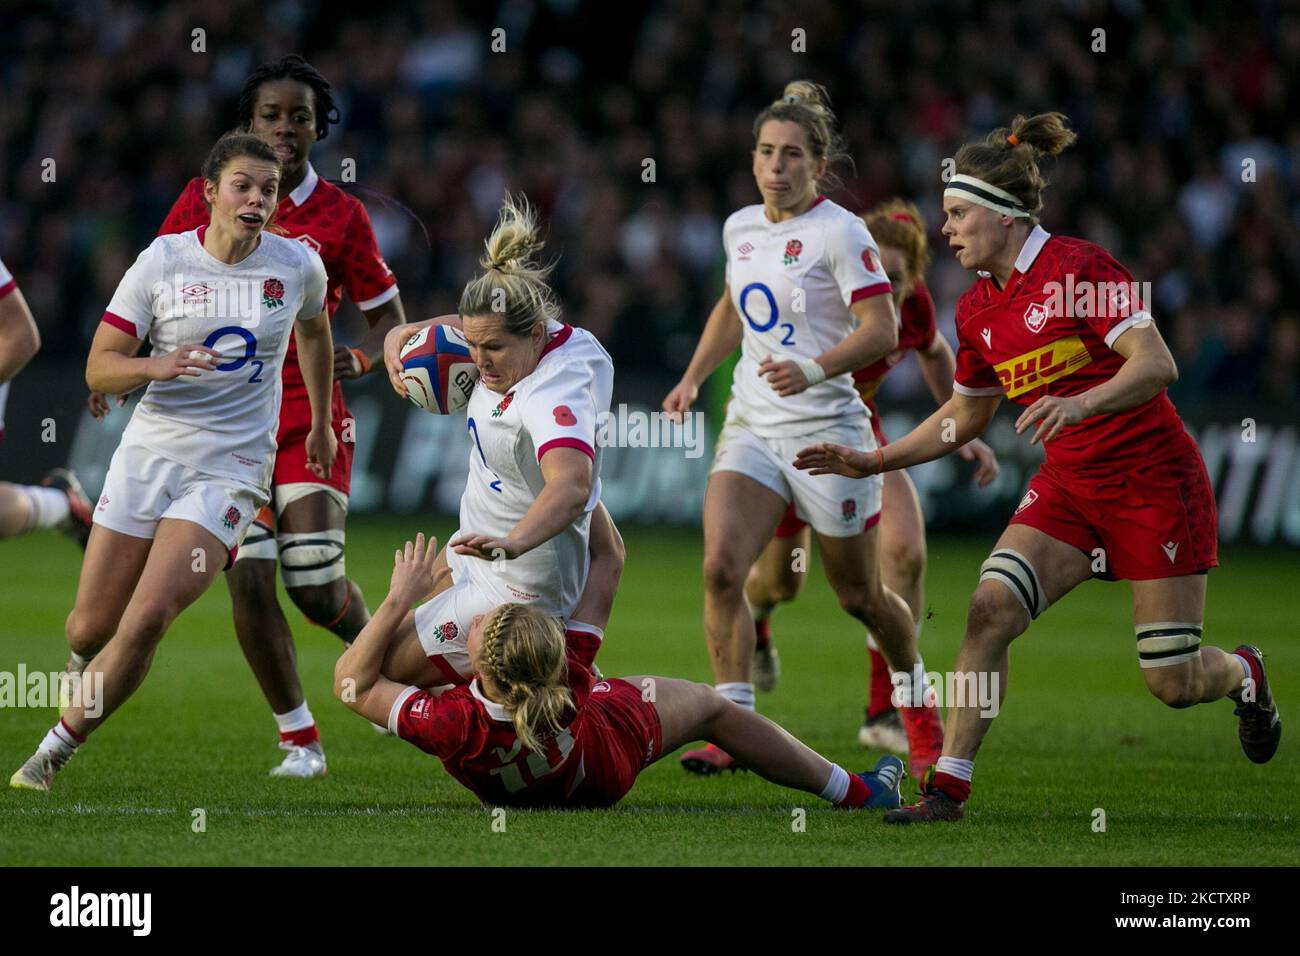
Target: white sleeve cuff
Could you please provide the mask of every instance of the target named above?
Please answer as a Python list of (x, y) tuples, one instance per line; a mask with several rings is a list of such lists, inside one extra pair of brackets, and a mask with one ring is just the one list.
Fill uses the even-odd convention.
[(1117, 324), (1109, 330), (1105, 336), (1104, 341), (1107, 346), (1113, 349), (1113, 343), (1126, 331), (1135, 326), (1149, 324), (1154, 321), (1150, 312), (1144, 311), (1132, 315)]
[(391, 707), (387, 722), (388, 729), (394, 736), (398, 736), (398, 719), (401, 712), (409, 698), (421, 689), (415, 686), (409, 686), (401, 691)]
[(378, 295), (367, 300), (355, 303), (360, 310), (364, 312), (378, 307), (386, 303), (398, 295), (398, 285), (395, 283)]
[(1004, 393), (1002, 387), (971, 388), (954, 381), (953, 388), (955, 392), (972, 397), (1002, 396)]

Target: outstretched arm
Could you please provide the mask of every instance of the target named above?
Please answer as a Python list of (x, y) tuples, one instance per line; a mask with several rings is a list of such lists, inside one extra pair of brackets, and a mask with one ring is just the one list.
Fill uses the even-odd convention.
[[(936, 332), (930, 346), (917, 352), (923, 377), (937, 404), (941, 406), (952, 397), (955, 372), (955, 358), (947, 340)], [(958, 454), (963, 460), (977, 462), (974, 480), (979, 487), (985, 487), (995, 480), (1001, 470), (993, 449), (978, 437), (957, 449)]]
[(1001, 396), (969, 396), (955, 391), (951, 398), (909, 434), (882, 449), (866, 452), (835, 444), (823, 443), (801, 450), (796, 457), (794, 465), (815, 475), (834, 473), (854, 477), (862, 477), (886, 471), (902, 469), (939, 458), (981, 434), (992, 419), (1001, 400)]
[(377, 724), (386, 725), (393, 703), (406, 685), (384, 678), (380, 672), (387, 651), (411, 607), (431, 595), (442, 578), (451, 573), (445, 566), (435, 576), (434, 569), (438, 553), (437, 538), (428, 538), (427, 549), (424, 535), (420, 532), (414, 542), (407, 541), (404, 548), (395, 551), (395, 564), (389, 592), (361, 632), (337, 661), (334, 676), (334, 694), (349, 708)]

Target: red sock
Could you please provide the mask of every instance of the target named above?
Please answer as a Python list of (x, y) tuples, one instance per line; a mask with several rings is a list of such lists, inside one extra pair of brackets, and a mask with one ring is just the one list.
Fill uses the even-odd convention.
[(933, 779), (933, 786), (954, 800), (963, 803), (968, 799), (971, 788), (970, 781), (966, 781), (944, 772), (935, 772)]
[[(1263, 679), (1262, 670), (1257, 659), (1254, 655), (1238, 653), (1231, 655), (1245, 662), (1250, 673), (1257, 698)], [(1240, 701), (1244, 688), (1238, 688), (1228, 695)]]
[(870, 664), (870, 693), (867, 714), (870, 719), (894, 709), (892, 702), (893, 687), (888, 666), (881, 652), (873, 648), (869, 648)]
[(843, 808), (862, 808), (872, 796), (872, 792), (868, 784), (857, 774), (849, 773), (849, 789), (845, 796), (836, 806)]
[(317, 726), (314, 722), (310, 727), (291, 731), (280, 731), (280, 740), (297, 746), (305, 746), (319, 742), (320, 738)]
[(770, 630), (770, 623), (768, 619), (755, 619), (756, 646), (759, 650), (768, 647), (771, 639)]

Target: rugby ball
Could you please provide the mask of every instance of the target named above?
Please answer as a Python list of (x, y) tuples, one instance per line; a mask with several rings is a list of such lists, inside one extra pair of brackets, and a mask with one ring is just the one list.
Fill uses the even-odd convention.
[(434, 414), (453, 414), (466, 406), (480, 375), (470, 356), (469, 348), (462, 333), (451, 325), (435, 324), (422, 329), (409, 339), (400, 354), (403, 371), (399, 377), (406, 388), (408, 397), (414, 404)]

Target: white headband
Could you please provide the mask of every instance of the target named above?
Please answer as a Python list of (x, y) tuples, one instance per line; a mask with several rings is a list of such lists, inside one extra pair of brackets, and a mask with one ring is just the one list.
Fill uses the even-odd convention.
[(1030, 213), (1020, 201), (1010, 193), (980, 179), (963, 174), (955, 174), (944, 189), (944, 197), (951, 195), (966, 199), (1006, 216), (1032, 218)]

